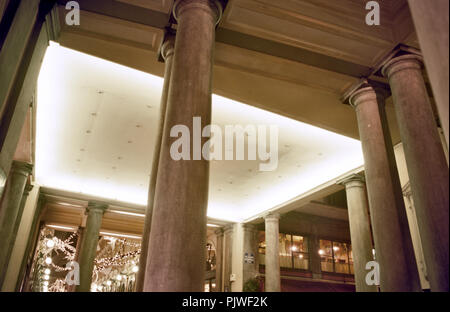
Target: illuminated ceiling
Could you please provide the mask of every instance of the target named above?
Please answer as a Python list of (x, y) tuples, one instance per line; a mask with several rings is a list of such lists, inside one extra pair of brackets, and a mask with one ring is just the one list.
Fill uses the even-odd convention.
[[(42, 186), (101, 197), (125, 202), (145, 205), (147, 201), (148, 184), (155, 141), (160, 96), (163, 82), (162, 78), (52, 44), (49, 48), (45, 57), (38, 83), (37, 123), (36, 136), (36, 182)], [(277, 125), (279, 130), (279, 154), (278, 167), (275, 171), (263, 172), (258, 170), (260, 161), (211, 161), (208, 216), (217, 219), (231, 221), (242, 221), (290, 200), (363, 164), (360, 142), (319, 128), (225, 98), (213, 95), (213, 123), (221, 126), (230, 125)], [(298, 102), (299, 106), (312, 104)]]

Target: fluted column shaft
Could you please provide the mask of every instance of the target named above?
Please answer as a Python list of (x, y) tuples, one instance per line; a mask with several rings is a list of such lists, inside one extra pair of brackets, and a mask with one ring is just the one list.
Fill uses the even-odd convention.
[(431, 85), (435, 99), (437, 108), (446, 139), (447, 149), (449, 146), (449, 13), (449, 0), (435, 0), (431, 1), (415, 0), (408, 0), (420, 46), (423, 54), (427, 72), (431, 82)]
[(357, 115), (358, 125), (365, 163), (365, 172), (371, 219), (377, 260), (380, 267), (380, 286), (382, 291), (420, 291), (420, 285), (416, 263), (399, 179), (394, 157), (393, 148), (387, 124), (384, 106), (384, 95), (370, 86), (364, 86), (352, 94), (350, 102), (355, 109)]
[(206, 214), (208, 198), (209, 174), (209, 163), (206, 159), (193, 160), (192, 153), (195, 147), (191, 149), (190, 159), (175, 160), (170, 156), (171, 145), (176, 139), (170, 136), (171, 128), (177, 125), (187, 126), (193, 134), (193, 117), (200, 117), (202, 125), (209, 125), (211, 120), (211, 91), (213, 56), (215, 37), (215, 26), (221, 15), (221, 7), (219, 3), (211, 0), (177, 0), (174, 6), (174, 15), (178, 23), (166, 115), (157, 180), (154, 206), (153, 211), (144, 284), (143, 291), (202, 291), (204, 287), (206, 231)]
[(32, 165), (24, 162), (13, 161), (12, 167), (6, 183), (0, 206), (0, 245), (2, 249), (0, 253), (0, 289), (3, 284), (4, 278), (5, 278), (11, 250), (9, 248), (11, 240), (15, 237), (14, 233), (16, 221), (20, 212), (21, 203), (28, 177), (32, 170)]
[(167, 104), (167, 100), (170, 82), (171, 73), (174, 50), (175, 37), (171, 35), (166, 37), (161, 49), (161, 55), (165, 62), (165, 66), (164, 81), (160, 104), (160, 111), (157, 136), (153, 156), (151, 174), (149, 186), (149, 194), (144, 226), (144, 230), (141, 243), (141, 252), (139, 262), (140, 269), (138, 273), (136, 284), (136, 290), (140, 293), (143, 289), (147, 257), (149, 237), (151, 226), (152, 212), (153, 210), (155, 194), (161, 147), (166, 112)]
[(280, 271), (279, 248), (279, 214), (268, 214), (265, 218), (265, 238), (266, 242), (265, 259), (265, 292), (278, 292), (281, 290), (280, 281)]
[(86, 210), (87, 214), (86, 226), (83, 232), (81, 247), (79, 255), (80, 283), (76, 288), (76, 292), (89, 292), (91, 288), (93, 270), (94, 266), (94, 262), (96, 255), (99, 238), (99, 234), (102, 222), (103, 215), (107, 208), (107, 205), (99, 202), (90, 201)]
[(347, 204), (348, 211), (352, 250), (354, 266), (354, 271), (356, 287), (356, 291), (361, 292), (376, 292), (378, 288), (374, 285), (367, 285), (365, 278), (368, 271), (364, 268), (368, 262), (373, 261), (372, 247), (372, 237), (368, 212), (368, 204), (366, 196), (366, 191), (364, 179), (362, 176), (356, 174), (343, 179), (338, 183), (344, 185), (346, 190)]
[(421, 58), (416, 55), (404, 55), (393, 59), (384, 66), (383, 72), (389, 79), (394, 101), (394, 105), (401, 137), (403, 143), (411, 188), (415, 206), (425, 259), (432, 291), (449, 291), (449, 171), (425, 85), (422, 75), (421, 66)]

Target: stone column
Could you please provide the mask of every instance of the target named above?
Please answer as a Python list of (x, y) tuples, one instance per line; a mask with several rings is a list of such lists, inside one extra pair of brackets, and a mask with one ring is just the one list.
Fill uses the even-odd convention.
[(216, 238), (216, 287), (214, 291), (217, 292), (222, 292), (223, 290), (223, 285), (222, 287), (223, 279), (223, 258), (224, 236), (224, 232), (222, 228), (215, 230)]
[(34, 185), (28, 184), (26, 184), (22, 197), (16, 219), (13, 229), (11, 238), (9, 246), (7, 250), (8, 258), (7, 263), (9, 264), (13, 249), (16, 242), (16, 240), (18, 232), (25, 206), (29, 193), (32, 189)]
[(356, 291), (361, 292), (377, 292), (377, 285), (367, 285), (365, 278), (368, 272), (365, 268), (367, 262), (373, 261), (372, 247), (372, 238), (368, 210), (368, 204), (366, 196), (365, 182), (363, 177), (360, 175), (354, 174), (339, 181), (338, 184), (344, 184), (346, 191), (347, 202), (351, 239), (354, 266), (354, 270), (356, 287)]
[(160, 109), (158, 129), (153, 156), (151, 174), (149, 186), (149, 191), (147, 208), (144, 226), (144, 231), (141, 243), (141, 252), (139, 261), (139, 265), (141, 268), (138, 272), (136, 283), (136, 292), (142, 292), (144, 283), (145, 271), (147, 259), (148, 243), (151, 225), (152, 212), (154, 203), (155, 193), (160, 155), (162, 138), (167, 104), (167, 100), (171, 74), (172, 62), (174, 51), (175, 37), (172, 35), (167, 35), (161, 47), (161, 56), (165, 63), (164, 81), (160, 104)]
[(227, 225), (224, 229), (224, 251), (223, 264), (224, 268), (223, 273), (223, 292), (231, 292), (231, 285), (230, 276), (232, 272), (232, 267), (233, 247), (233, 243), (234, 225)]
[(252, 224), (243, 224), (243, 250), (244, 254), (243, 271), (243, 285), (250, 279), (257, 277), (259, 273), (258, 260), (258, 232), (256, 226)]
[(107, 204), (93, 201), (89, 201), (88, 206), (86, 209), (87, 214), (86, 226), (83, 232), (81, 247), (79, 255), (80, 283), (76, 288), (76, 292), (89, 292), (91, 288), (92, 277), (98, 242), (99, 238), (99, 234), (102, 222), (102, 217), (108, 206)]
[(431, 1), (415, 0), (408, 0), (409, 5), (422, 52), (424, 56), (428, 76), (430, 80), (438, 111), (448, 148), (449, 144), (449, 31), (449, 0), (435, 0)]
[(393, 148), (387, 123), (384, 105), (385, 95), (381, 90), (375, 90), (371, 85), (363, 85), (350, 96), (350, 103), (355, 109), (357, 116), (360, 137), (365, 163), (365, 173), (372, 227), (377, 259), (380, 267), (380, 286), (382, 291), (420, 291), (420, 285), (416, 263), (400, 184), (394, 157)]
[[(211, 120), (211, 92), (213, 55), (215, 39), (215, 26), (220, 18), (222, 10), (220, 2), (209, 0), (177, 0), (174, 5), (173, 12), (178, 23), (164, 130), (162, 142), (151, 228), (143, 291), (202, 291), (204, 287), (206, 231), (209, 176), (209, 162), (201, 156), (201, 145), (207, 138), (200, 140), (195, 139), (202, 131), (194, 126), (193, 117), (201, 117), (201, 125), (209, 125)], [(171, 146), (173, 142), (180, 139), (171, 137), (172, 127), (190, 131), (193, 135), (192, 153), (189, 152), (189, 157), (176, 160), (171, 156)], [(179, 132), (175, 131), (176, 137), (180, 136)], [(182, 150), (188, 147), (183, 145)], [(191, 145), (189, 139), (189, 151)]]
[(425, 259), (432, 291), (449, 291), (449, 285), (449, 173), (447, 164), (422, 74), (421, 57), (410, 54), (394, 58), (383, 67), (383, 74), (388, 77), (392, 92), (400, 133), (404, 148), (406, 162), (410, 179), (410, 183), (415, 206)]
[(32, 165), (24, 162), (14, 161), (6, 184), (0, 207), (0, 244), (2, 251), (0, 254), (0, 288), (3, 283), (5, 277), (10, 255), (10, 251), (9, 249), (10, 243), (14, 236), (14, 231), (16, 220), (19, 214), (21, 202), (28, 177), (32, 170)]
[(280, 271), (279, 248), (279, 214), (275, 213), (271, 213), (265, 216), (265, 235), (266, 243), (265, 266), (265, 292), (278, 292), (281, 290), (280, 281)]

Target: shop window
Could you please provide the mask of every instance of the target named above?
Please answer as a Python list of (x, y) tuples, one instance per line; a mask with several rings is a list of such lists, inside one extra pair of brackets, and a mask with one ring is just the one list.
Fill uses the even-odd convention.
[(326, 240), (320, 240), (320, 248), (318, 252), (320, 256), (321, 262), (321, 270), (324, 272), (330, 272), (346, 274), (354, 274), (353, 267), (353, 261), (351, 248), (351, 244)]
[[(280, 268), (290, 268), (308, 270), (309, 268), (309, 257), (307, 241), (305, 237), (297, 235), (279, 233), (279, 246)], [(265, 250), (266, 246), (265, 237), (265, 232), (260, 231), (259, 236), (259, 263), (263, 265), (265, 264)]]

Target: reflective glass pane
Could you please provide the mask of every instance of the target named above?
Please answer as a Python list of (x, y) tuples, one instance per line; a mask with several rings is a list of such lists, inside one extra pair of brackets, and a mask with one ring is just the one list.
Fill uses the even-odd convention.
[(343, 273), (348, 274), (350, 273), (349, 264), (348, 253), (348, 249), (347, 244), (343, 243), (335, 242), (333, 242), (333, 248), (335, 264), (335, 272), (338, 273)]
[(292, 248), (291, 235), (287, 234), (281, 234), (281, 232), (279, 236), (280, 238), (279, 249), (280, 263), (280, 267), (288, 268), (292, 268), (292, 264), (291, 249)]
[(318, 252), (320, 256), (321, 260), (321, 267), (322, 271), (329, 272), (334, 272), (333, 261), (332, 242), (328, 240), (320, 240), (320, 247)]

